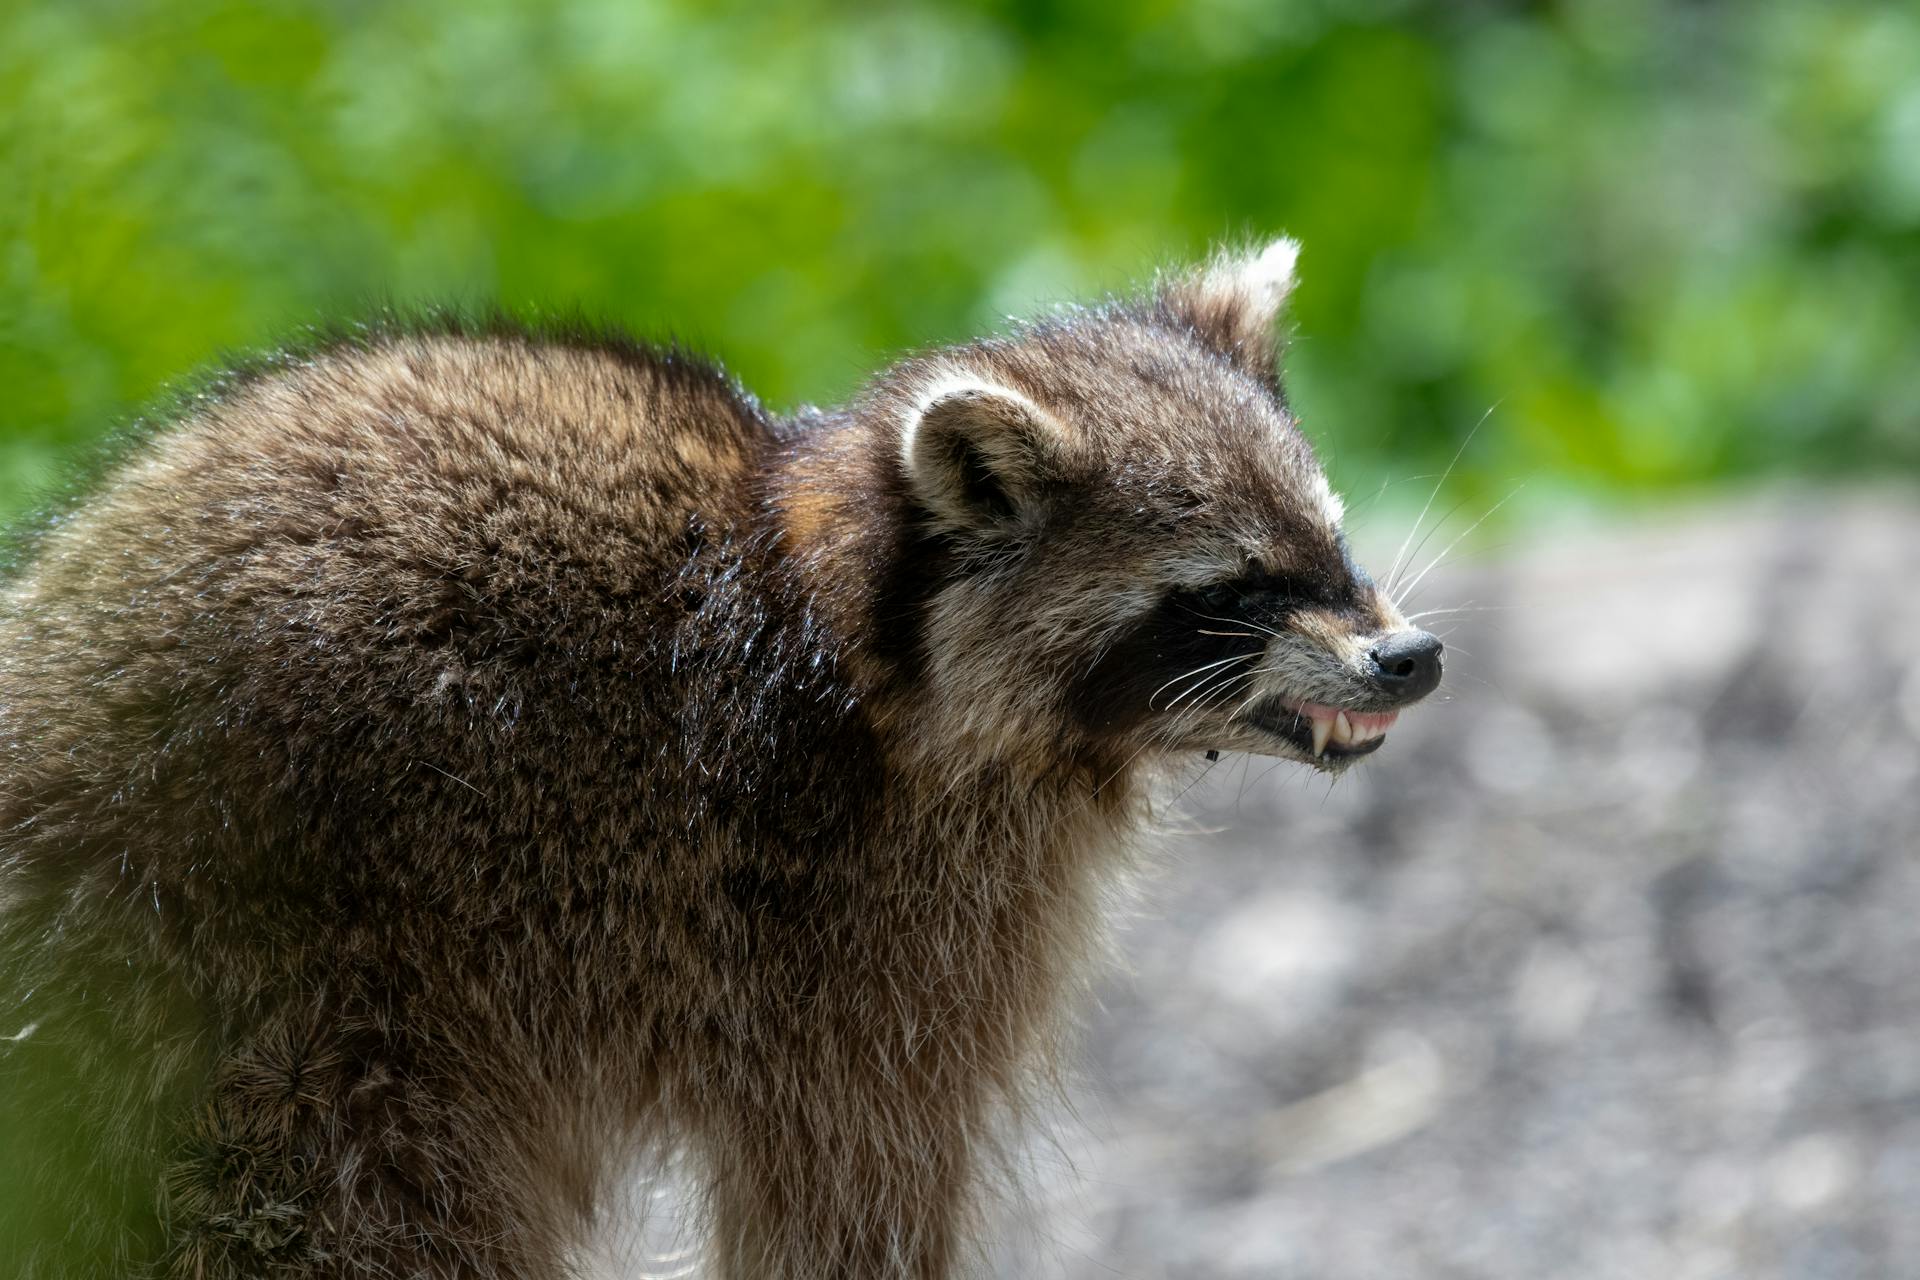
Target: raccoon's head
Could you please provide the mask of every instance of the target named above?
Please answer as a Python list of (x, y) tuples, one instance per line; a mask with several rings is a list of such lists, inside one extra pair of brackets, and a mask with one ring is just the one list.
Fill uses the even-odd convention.
[(1351, 555), (1342, 530), (1342, 507), (1288, 409), (1278, 376), (1274, 320), (1292, 285), (1296, 244), (1283, 239), (1256, 253), (1218, 258), (1201, 270), (1170, 280), (1142, 300), (1069, 315), (907, 365), (892, 384), (900, 479), (916, 532), (900, 569), (914, 621), (917, 679), (949, 722), (973, 739), (1103, 746), (1103, 755), (1234, 750), (1290, 758), (1332, 771), (1380, 747), (1399, 710), (1432, 692), (1441, 678), (1441, 641), (1411, 626)]

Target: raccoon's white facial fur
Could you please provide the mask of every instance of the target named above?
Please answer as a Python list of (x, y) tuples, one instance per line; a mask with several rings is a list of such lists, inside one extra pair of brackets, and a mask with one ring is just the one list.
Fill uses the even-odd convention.
[(1148, 302), (1073, 314), (930, 359), (909, 372), (912, 395), (901, 405), (900, 465), (939, 558), (921, 622), (927, 681), (951, 726), (1000, 748), (1080, 736), (1127, 752), (1237, 750), (1293, 758), (1332, 770), (1379, 747), (1399, 708), (1428, 694), (1440, 678), (1439, 641), (1411, 628), (1349, 555), (1341, 528), (1344, 511), (1287, 408), (1278, 374), (1274, 321), (1294, 282), (1295, 243), (1281, 239), (1256, 254), (1224, 258), (1164, 283)]

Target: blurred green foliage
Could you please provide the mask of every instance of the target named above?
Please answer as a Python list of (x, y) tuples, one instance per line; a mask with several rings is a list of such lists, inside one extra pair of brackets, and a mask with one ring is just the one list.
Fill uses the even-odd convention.
[(0, 12), (0, 509), (17, 509), (53, 462), (224, 350), (260, 348), (312, 321), (360, 314), (383, 302), (460, 301), (596, 314), (710, 347), (773, 404), (839, 398), (895, 351), (959, 337), (1060, 300), (1113, 290), (1221, 240), (1287, 229), (1306, 243), (1292, 363), (1296, 403), (1347, 489), (1437, 470), (1484, 415), (1462, 467), (1467, 494), (1532, 477), (1527, 502), (1774, 473), (1920, 471), (1920, 9), (1832, 0), (1673, 4), (1607, 0), (1522, 5), (1313, 0), (1060, 0), (963, 6), (698, 3), (694, 0), (306, 0), (50, 0)]

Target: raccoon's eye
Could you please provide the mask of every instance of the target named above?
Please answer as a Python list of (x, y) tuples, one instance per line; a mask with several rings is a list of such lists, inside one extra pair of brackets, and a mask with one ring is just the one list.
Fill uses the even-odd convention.
[(1243, 609), (1243, 582), (1237, 578), (1200, 586), (1175, 588), (1165, 595), (1164, 606), (1185, 623), (1202, 625), (1234, 621)]
[(1217, 582), (1188, 593), (1200, 607), (1216, 612), (1238, 611), (1254, 604), (1288, 606), (1327, 603), (1328, 592), (1324, 584), (1310, 577), (1282, 575), (1261, 571)]
[(1324, 585), (1317, 580), (1303, 577), (1279, 576), (1269, 576), (1260, 582), (1258, 589), (1262, 594), (1288, 604), (1313, 604), (1326, 602), (1327, 594)]
[(1233, 578), (1225, 579), (1204, 586), (1184, 589), (1174, 593), (1173, 600), (1188, 612), (1216, 620), (1239, 616), (1251, 610), (1269, 611), (1329, 602), (1325, 585), (1309, 577), (1275, 574), (1266, 570), (1254, 569)]
[(1233, 579), (1214, 583), (1193, 592), (1198, 607), (1210, 612), (1223, 613), (1237, 607), (1244, 593), (1245, 579)]

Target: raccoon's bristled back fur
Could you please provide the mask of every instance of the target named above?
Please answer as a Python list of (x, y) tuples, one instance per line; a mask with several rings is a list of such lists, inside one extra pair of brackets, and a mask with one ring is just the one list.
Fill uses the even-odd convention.
[(1285, 241), (1171, 278), (1144, 296), (899, 363), (845, 409), (778, 420), (702, 360), (620, 339), (444, 325), (368, 331), (241, 377), (127, 454), (89, 496), (40, 532), (0, 602), (0, 1222), (22, 1276), (559, 1278), (620, 1199), (614, 1183), (646, 1144), (678, 1147), (702, 1171), (713, 1273), (723, 1277), (945, 1277), (965, 1267), (997, 1116), (1020, 1098), (1099, 939), (1099, 898), (1121, 873), (1153, 779), (1213, 749), (1255, 750), (1334, 770), (1378, 746), (1394, 711), (1438, 681), (1439, 643), (1411, 629), (1346, 554), (1338, 506), (1280, 394), (1273, 325), (1293, 275)]

